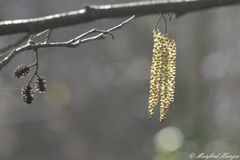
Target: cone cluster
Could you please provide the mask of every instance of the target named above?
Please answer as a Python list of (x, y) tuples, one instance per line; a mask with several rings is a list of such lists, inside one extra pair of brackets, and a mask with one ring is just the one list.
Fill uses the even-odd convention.
[[(46, 79), (42, 77), (39, 76), (37, 72), (35, 72), (35, 73), (30, 80), (27, 85), (23, 86), (21, 90), (21, 94), (22, 100), (28, 104), (31, 104), (33, 102), (34, 98), (34, 94), (37, 93), (45, 93), (46, 91)], [(30, 66), (25, 64), (21, 64), (15, 69), (14, 74), (16, 78), (25, 78), (30, 71)], [(36, 77), (34, 81), (34, 85), (32, 87), (31, 83), (34, 77)]]
[(175, 41), (172, 39), (166, 34), (164, 34), (160, 33), (159, 29), (154, 29), (153, 32), (153, 41), (154, 39), (153, 52), (151, 69), (150, 82), (150, 92), (148, 110), (150, 117), (154, 114), (154, 111), (158, 103), (160, 104), (160, 121), (166, 120), (166, 116), (167, 112), (171, 110), (174, 99), (175, 82), (176, 62), (176, 48)]

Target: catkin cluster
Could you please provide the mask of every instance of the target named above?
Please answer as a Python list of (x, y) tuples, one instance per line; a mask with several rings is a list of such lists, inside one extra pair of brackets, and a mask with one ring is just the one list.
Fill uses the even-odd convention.
[(156, 107), (159, 101), (160, 105), (160, 121), (163, 121), (166, 117), (167, 110), (168, 111), (172, 109), (172, 104), (174, 99), (175, 79), (176, 66), (175, 68), (176, 60), (176, 47), (175, 42), (173, 39), (169, 38), (167, 34), (164, 34), (160, 33), (159, 29), (154, 29), (153, 32), (154, 45), (153, 48), (153, 53), (151, 69), (150, 84), (150, 92), (148, 110), (150, 116), (152, 116)]

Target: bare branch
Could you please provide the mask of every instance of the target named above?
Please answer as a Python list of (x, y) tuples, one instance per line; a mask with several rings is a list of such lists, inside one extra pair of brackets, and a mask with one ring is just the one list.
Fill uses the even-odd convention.
[(118, 4), (108, 5), (99, 5), (101, 6), (93, 5), (87, 6), (83, 9), (62, 13), (35, 18), (28, 19), (10, 20), (0, 22), (0, 35), (13, 34), (22, 32), (35, 33), (40, 32), (44, 30), (84, 23), (96, 20), (107, 18), (123, 17), (128, 16), (134, 15), (139, 16), (151, 14), (162, 13), (167, 13), (171, 12), (176, 14), (178, 16), (191, 12), (196, 11), (222, 6), (232, 5), (236, 4), (240, 4), (240, 0), (187, 0), (189, 1), (181, 0), (183, 1), (175, 0), (171, 0), (171, 2), (162, 2), (162, 0), (157, 0), (153, 1), (134, 2)]
[[(5, 66), (18, 54), (24, 51), (29, 50), (36, 50), (40, 48), (57, 47), (66, 47), (73, 48), (77, 47), (82, 44), (88, 42), (106, 38), (106, 35), (111, 34), (109, 35), (113, 36), (111, 32), (115, 30), (120, 29), (126, 24), (132, 20), (133, 20), (135, 16), (133, 16), (128, 19), (117, 25), (107, 30), (100, 30), (92, 29), (74, 38), (67, 41), (59, 42), (45, 42), (47, 41), (40, 43), (28, 43), (22, 46), (11, 51), (4, 59), (0, 61), (0, 70)], [(92, 36), (88, 37), (86, 37), (94, 33), (98, 33), (99, 34)]]
[[(25, 36), (20, 39), (16, 42), (7, 46), (0, 49), (0, 53), (3, 53), (9, 50), (18, 46), (22, 43), (29, 38), (30, 34), (26, 34)], [(1, 54), (0, 56), (2, 56)]]

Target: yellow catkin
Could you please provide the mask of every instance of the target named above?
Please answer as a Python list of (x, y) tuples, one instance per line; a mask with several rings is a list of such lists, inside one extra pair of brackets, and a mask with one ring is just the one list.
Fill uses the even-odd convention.
[(160, 60), (161, 54), (160, 47), (161, 49), (162, 45), (160, 42), (161, 37), (160, 37), (159, 33), (161, 33), (157, 30), (153, 30), (153, 37), (154, 41), (153, 52), (152, 60), (150, 82), (150, 93), (149, 100), (148, 111), (150, 116), (152, 116), (154, 113), (154, 109), (155, 109), (157, 104), (158, 104), (159, 99), (160, 87), (160, 66), (161, 58)]
[(168, 60), (168, 70), (169, 68), (168, 75), (168, 110), (172, 110), (172, 104), (174, 100), (175, 83), (176, 64), (176, 48), (175, 41), (172, 39), (170, 39), (168, 45), (168, 47), (167, 47), (169, 55)]
[(167, 110), (168, 106), (168, 68), (168, 56), (169, 58), (168, 52), (168, 48), (167, 50), (168, 45), (168, 41), (169, 39), (167, 35), (166, 34), (162, 34), (162, 38), (163, 37), (160, 42), (163, 45), (161, 49), (161, 60), (160, 65), (161, 63), (160, 72), (160, 106), (160, 121), (163, 121), (166, 117)]
[(176, 70), (175, 66), (176, 62), (176, 48), (174, 40), (169, 38), (167, 34), (161, 34), (159, 30), (154, 28), (153, 33), (154, 42), (153, 51), (152, 64), (151, 68), (150, 85), (150, 92), (148, 110), (150, 116), (154, 115), (154, 111), (159, 101), (160, 105), (160, 121), (163, 121), (166, 117), (167, 111), (171, 110), (173, 101), (174, 100), (175, 78), (175, 74)]

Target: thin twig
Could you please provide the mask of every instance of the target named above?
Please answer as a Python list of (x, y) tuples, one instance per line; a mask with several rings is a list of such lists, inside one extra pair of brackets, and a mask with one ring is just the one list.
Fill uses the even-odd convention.
[(36, 60), (35, 64), (33, 65), (36, 66), (35, 70), (28, 83), (28, 85), (29, 87), (32, 81), (35, 76), (39, 77), (38, 74), (38, 67), (39, 63), (38, 54), (38, 50), (36, 49), (34, 49)]
[[(0, 49), (0, 54), (5, 52), (20, 45), (22, 43), (29, 38), (30, 34), (26, 34), (26, 35), (14, 43)], [(4, 56), (2, 55), (0, 55), (0, 56)]]
[(140, 16), (152, 14), (169, 13), (174, 13), (178, 16), (191, 12), (196, 11), (217, 7), (238, 4), (240, 4), (240, 0), (180, 0), (171, 0), (171, 2), (168, 2), (160, 0), (148, 0), (150, 1), (131, 2), (118, 4), (106, 5), (91, 5), (79, 10), (56, 14), (43, 17), (33, 18), (27, 19), (9, 20), (0, 22), (0, 35), (14, 34), (22, 32), (33, 33), (37, 33), (43, 31), (47, 29), (51, 29), (73, 25), (108, 18), (124, 17), (133, 15)]
[(51, 30), (49, 28), (47, 34), (45, 41), (45, 43), (48, 43), (50, 39), (51, 34)]
[(157, 21), (155, 25), (154, 29), (157, 29), (159, 22), (161, 19), (162, 17), (164, 21), (164, 31), (166, 35), (167, 31), (167, 22), (166, 18), (164, 14), (161, 14), (157, 20)]
[[(92, 41), (96, 40), (103, 39), (107, 36), (104, 36), (108, 34), (112, 35), (112, 33), (109, 33), (115, 30), (120, 29), (126, 24), (133, 20), (135, 16), (133, 16), (131, 17), (119, 24), (107, 30), (100, 30), (92, 29), (74, 38), (67, 41), (59, 42), (54, 42), (44, 43), (46, 42), (38, 43), (28, 43), (20, 47), (15, 49), (8, 54), (4, 59), (0, 61), (0, 70), (5, 66), (18, 54), (24, 51), (29, 50), (36, 50), (40, 48), (57, 47), (64, 47), (73, 48), (77, 47), (81, 44)], [(93, 33), (99, 33), (99, 34), (85, 38), (87, 36)]]

